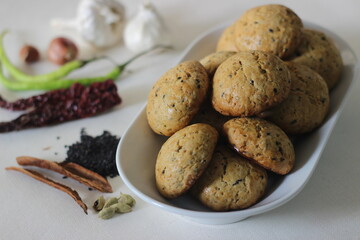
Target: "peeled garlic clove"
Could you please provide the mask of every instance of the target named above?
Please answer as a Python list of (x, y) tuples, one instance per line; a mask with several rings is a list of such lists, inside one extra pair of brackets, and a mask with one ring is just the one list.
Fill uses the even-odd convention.
[(144, 51), (149, 49), (157, 45), (165, 44), (169, 44), (169, 37), (164, 24), (161, 18), (157, 12), (154, 6), (149, 2), (140, 5), (138, 13), (126, 24), (124, 31), (124, 42), (126, 47), (130, 50), (136, 53)]

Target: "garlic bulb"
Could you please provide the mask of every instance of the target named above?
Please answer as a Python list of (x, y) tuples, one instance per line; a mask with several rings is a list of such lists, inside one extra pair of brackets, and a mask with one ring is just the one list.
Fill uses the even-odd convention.
[(106, 47), (118, 43), (122, 36), (125, 17), (125, 8), (121, 3), (115, 0), (81, 0), (79, 4), (76, 18), (72, 20), (67, 20), (55, 19), (51, 21), (51, 25), (55, 27), (68, 28), (76, 29), (84, 39), (98, 47)]
[(130, 50), (136, 53), (144, 51), (149, 49), (157, 45), (169, 43), (169, 37), (164, 24), (161, 18), (158, 14), (154, 6), (149, 2), (140, 5), (138, 13), (126, 24), (124, 31), (124, 42), (126, 47)]

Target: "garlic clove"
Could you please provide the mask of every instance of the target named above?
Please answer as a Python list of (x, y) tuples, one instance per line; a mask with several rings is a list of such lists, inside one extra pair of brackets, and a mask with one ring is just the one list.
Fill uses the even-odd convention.
[(111, 46), (117, 43), (121, 40), (124, 26), (125, 14), (125, 8), (121, 3), (115, 0), (81, 0), (78, 6), (77, 15), (74, 20), (67, 20), (55, 19), (51, 21), (51, 26), (59, 28), (69, 28), (76, 29), (82, 37), (84, 39), (97, 47), (106, 47)]
[(124, 42), (126, 47), (130, 50), (136, 53), (144, 51), (153, 47), (157, 45), (166, 44), (170, 42), (169, 36), (167, 31), (165, 25), (160, 16), (157, 12), (153, 4), (148, 2), (140, 5), (138, 13), (126, 24), (124, 31)]

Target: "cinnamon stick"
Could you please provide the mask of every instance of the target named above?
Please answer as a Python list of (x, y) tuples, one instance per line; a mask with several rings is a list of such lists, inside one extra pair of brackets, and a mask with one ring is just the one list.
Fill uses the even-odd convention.
[(87, 207), (85, 203), (82, 200), (78, 193), (74, 190), (65, 185), (62, 184), (54, 181), (33, 170), (26, 169), (17, 167), (7, 167), (6, 170), (12, 170), (20, 172), (25, 174), (37, 180), (47, 184), (64, 192), (71, 196), (82, 208), (87, 215)]
[(68, 163), (66, 162), (62, 163), (58, 163), (47, 160), (32, 157), (28, 156), (21, 156), (16, 158), (18, 164), (24, 166), (34, 166), (46, 169), (57, 172), (63, 175), (71, 178), (77, 181), (90, 187), (98, 190), (102, 192), (106, 192), (110, 193), (112, 192), (112, 188), (108, 181), (105, 178), (98, 174), (75, 163)]

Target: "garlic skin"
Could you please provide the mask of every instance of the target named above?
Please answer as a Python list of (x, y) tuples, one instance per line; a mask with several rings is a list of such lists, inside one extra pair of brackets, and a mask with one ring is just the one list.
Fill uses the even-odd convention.
[(70, 28), (77, 30), (83, 39), (98, 47), (106, 47), (111, 46), (119, 42), (122, 36), (123, 30), (125, 23), (125, 8), (121, 3), (115, 0), (81, 0), (78, 6), (77, 15), (75, 19), (71, 20), (67, 20), (55, 19), (50, 22), (53, 27)]
[(140, 5), (138, 13), (131, 19), (128, 22), (125, 27), (123, 36), (125, 45), (128, 49), (135, 53), (138, 53), (149, 49), (157, 45), (165, 45), (169, 43), (169, 36), (166, 30), (165, 25), (156, 10), (153, 4), (148, 2)]

